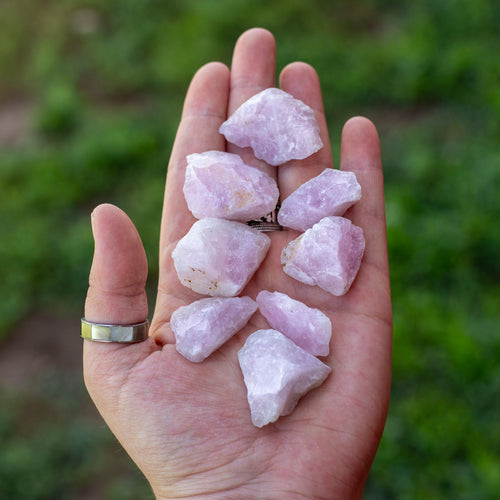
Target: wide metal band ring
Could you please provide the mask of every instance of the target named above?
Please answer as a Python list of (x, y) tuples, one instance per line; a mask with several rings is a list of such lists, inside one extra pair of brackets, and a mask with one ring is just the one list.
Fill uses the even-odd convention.
[(142, 323), (131, 325), (123, 325), (103, 324), (90, 322), (82, 318), (81, 321), (81, 337), (85, 339), (100, 342), (133, 343), (145, 341), (148, 337), (149, 331), (149, 323), (147, 320)]

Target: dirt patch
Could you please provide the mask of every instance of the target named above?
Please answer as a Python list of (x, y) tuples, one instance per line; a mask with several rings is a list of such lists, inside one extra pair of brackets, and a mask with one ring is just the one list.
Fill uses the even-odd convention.
[(0, 147), (14, 147), (19, 145), (29, 139), (32, 134), (32, 129), (31, 127), (33, 111), (33, 104), (29, 101), (25, 99), (12, 99), (0, 105)]
[(22, 321), (8, 337), (0, 343), (0, 381), (12, 389), (29, 389), (34, 380), (53, 375), (77, 378), (82, 378), (82, 343), (79, 333), (80, 324), (77, 316), (54, 315), (38, 312), (30, 315)]

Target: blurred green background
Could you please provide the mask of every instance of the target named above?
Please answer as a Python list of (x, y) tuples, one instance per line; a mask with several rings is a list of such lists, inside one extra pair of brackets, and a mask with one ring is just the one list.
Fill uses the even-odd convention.
[(103, 424), (82, 387), (78, 329), (92, 252), (89, 213), (96, 204), (109, 200), (126, 210), (140, 231), (149, 257), (151, 296), (158, 273), (157, 241), (165, 171), (187, 85), (196, 68), (212, 59), (229, 63), (234, 42), (242, 31), (256, 25), (272, 30), (278, 41), (278, 68), (298, 59), (314, 64), (321, 78), (336, 163), (341, 127), (347, 118), (358, 113), (371, 118), (380, 130), (385, 171), (388, 230), (395, 323), (392, 402), (386, 429), (365, 493), (366, 499), (497, 499), (500, 491), (500, 147), (500, 37), (500, 4), (493, 0), (308, 0), (108, 0), (0, 0), (0, 499), (124, 499), (153, 498), (145, 481)]

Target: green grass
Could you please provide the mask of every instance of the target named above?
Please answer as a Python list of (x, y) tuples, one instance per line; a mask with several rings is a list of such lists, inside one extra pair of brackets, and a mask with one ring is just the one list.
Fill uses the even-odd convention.
[(0, 456), (0, 497), (23, 500), (34, 499), (40, 500), (94, 498), (109, 500), (127, 500), (154, 498), (144, 478), (127, 456), (123, 453), (119, 444), (102, 423), (87, 411), (89, 400), (81, 386), (74, 382), (69, 383), (52, 376), (34, 383), (29, 394), (1, 389), (2, 406), (9, 411), (0, 413), (0, 442), (3, 450)]
[[(277, 36), (279, 68), (298, 58), (313, 64), (320, 74), (336, 162), (341, 125), (352, 114), (367, 114), (379, 127), (383, 151), (395, 327), (393, 392), (387, 428), (366, 490), (366, 498), (490, 499), (497, 496), (500, 438), (496, 423), (500, 408), (499, 327), (500, 239), (500, 153), (498, 147), (500, 124), (499, 4), (491, 0), (402, 1), (372, 0), (325, 2), (242, 0), (198, 1), (61, 1), (4, 0), (0, 5), (0, 104), (19, 95), (33, 107), (31, 133), (18, 145), (0, 150), (0, 268), (0, 336), (7, 336), (17, 322), (31, 310), (43, 307), (80, 311), (93, 249), (88, 216), (94, 205), (108, 200), (124, 208), (138, 226), (148, 252), (152, 287), (158, 273), (157, 240), (165, 170), (189, 79), (200, 65), (215, 59), (228, 63), (237, 34), (250, 26), (266, 26)], [(27, 469), (49, 478), (43, 488), (55, 498), (79, 489), (85, 474), (68, 470), (60, 480), (54, 472), (73, 451), (55, 444), (61, 436), (92, 443), (79, 449), (82, 471), (90, 465), (85, 461), (110, 439), (89, 426), (78, 432), (73, 427), (43, 430), (49, 437), (48, 455), (33, 458), (27, 450), (42, 439), (38, 434), (30, 440), (11, 430), (1, 438), (9, 444), (0, 480), (0, 496), (17, 497), (9, 485), (21, 484)], [(42, 498), (35, 487), (20, 498)], [(23, 402), (7, 399), (15, 415)], [(114, 498), (130, 497), (117, 486)]]

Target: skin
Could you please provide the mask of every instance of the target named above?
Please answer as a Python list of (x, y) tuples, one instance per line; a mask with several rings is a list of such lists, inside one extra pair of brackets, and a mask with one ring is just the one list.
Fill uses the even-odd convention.
[[(282, 199), (304, 182), (333, 166), (318, 77), (313, 67), (299, 61), (289, 65), (280, 73), (279, 86), (314, 108), (325, 147), (309, 158), (276, 168), (255, 160), (248, 149), (242, 150), (227, 143), (218, 132), (219, 125), (243, 102), (262, 89), (275, 85), (275, 40), (269, 31), (255, 28), (242, 34), (235, 46), (231, 69), (220, 63), (209, 63), (198, 70), (190, 84), (168, 169), (160, 239), (160, 272), (157, 301), (148, 341), (130, 345), (84, 342), (84, 371), (87, 388), (103, 418), (149, 481), (157, 498), (250, 499), (351, 499), (360, 498), (384, 428), (390, 393), (392, 322), (382, 172), (379, 141), (375, 126), (364, 117), (351, 118), (342, 131), (340, 169), (354, 171), (363, 189), (363, 198), (344, 215), (365, 231), (366, 249), (358, 276), (347, 294), (337, 298), (319, 289), (299, 283), (283, 273), (280, 263), (281, 249), (299, 234), (293, 230), (269, 233), (273, 244), (264, 262), (242, 294), (254, 298), (260, 290), (278, 290), (325, 312), (332, 320), (333, 328), (330, 355), (321, 359), (334, 369), (323, 385), (303, 397), (292, 414), (260, 429), (252, 426), (244, 385), (236, 354), (252, 331), (269, 326), (258, 312), (246, 327), (200, 365), (191, 363), (177, 353), (169, 321), (173, 310), (201, 297), (180, 284), (174, 269), (170, 253), (195, 220), (186, 207), (182, 192), (187, 154), (209, 150), (224, 150), (242, 155), (244, 160), (268, 172), (277, 180)], [(128, 217), (117, 207), (102, 204), (91, 214), (95, 248), (84, 315), (89, 321), (131, 324), (144, 321), (148, 313), (145, 291), (147, 262), (140, 238)]]

